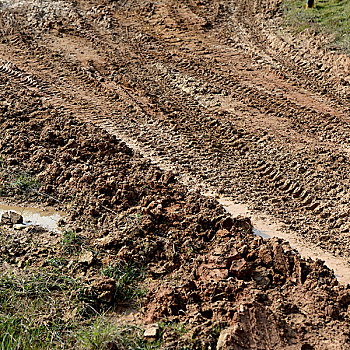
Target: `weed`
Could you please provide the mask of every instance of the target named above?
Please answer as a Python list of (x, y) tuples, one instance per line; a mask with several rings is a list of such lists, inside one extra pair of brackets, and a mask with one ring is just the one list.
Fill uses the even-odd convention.
[(101, 319), (97, 319), (96, 321), (92, 323), (89, 327), (81, 330), (78, 336), (80, 344), (80, 347), (87, 349), (95, 350), (99, 350), (107, 348), (115, 339), (119, 338), (119, 329), (112, 324), (105, 321)]
[(179, 348), (186, 350), (194, 349), (195, 342), (192, 338), (188, 337), (183, 337), (189, 332), (186, 328), (185, 324), (178, 321), (170, 320), (165, 319), (164, 321), (159, 323), (160, 335), (160, 339), (164, 338), (167, 339), (176, 339), (178, 343)]
[[(0, 350), (5, 349), (50, 349), (59, 348), (64, 341), (62, 339), (64, 335), (68, 333), (69, 326), (62, 321), (61, 312), (63, 306), (59, 304), (67, 294), (67, 300), (71, 299), (75, 291), (81, 289), (81, 284), (79, 281), (55, 271), (40, 270), (29, 273), (25, 271), (20, 274), (13, 272), (3, 272), (0, 276)], [(53, 296), (55, 295), (61, 295), (57, 301)]]
[(4, 157), (0, 155), (0, 180), (1, 184), (0, 195), (4, 196), (8, 196), (13, 195), (14, 192), (20, 193), (22, 194), (37, 193), (41, 185), (39, 181), (35, 177), (28, 173), (24, 172), (15, 172), (10, 170), (7, 166)]
[(54, 335), (49, 329), (42, 325), (35, 325), (27, 319), (18, 315), (11, 316), (5, 315), (0, 315), (0, 349), (19, 349), (23, 350), (38, 349), (51, 349)]
[(187, 333), (187, 332), (186, 328), (184, 324), (179, 322), (174, 322), (167, 325), (167, 327), (168, 327), (176, 333), (178, 337), (180, 337)]
[(34, 189), (36, 189), (36, 190), (40, 188), (40, 184), (36, 178), (26, 174), (21, 174), (14, 176), (14, 177), (11, 182), (12, 186), (13, 186), (23, 192), (29, 192)]
[[(42, 297), (53, 291), (59, 291), (77, 289), (81, 286), (78, 281), (67, 275), (61, 274), (57, 271), (51, 272), (44, 271), (27, 274), (24, 276), (20, 276), (10, 273), (2, 274), (0, 278), (0, 294), (3, 295), (10, 290), (15, 295), (35, 298), (36, 297)], [(0, 309), (1, 311), (1, 304)]]
[(77, 235), (75, 231), (71, 230), (64, 230), (62, 234), (61, 245), (63, 248), (64, 252), (68, 253), (69, 254), (77, 254), (81, 249), (84, 242), (84, 240), (83, 236)]
[(61, 258), (53, 257), (47, 259), (47, 265), (50, 266), (57, 268), (61, 268), (66, 265), (66, 263), (65, 259)]

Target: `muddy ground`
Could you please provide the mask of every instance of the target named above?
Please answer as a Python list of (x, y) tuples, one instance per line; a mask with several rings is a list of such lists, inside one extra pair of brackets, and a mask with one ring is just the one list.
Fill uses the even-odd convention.
[[(41, 269), (52, 270), (52, 259), (59, 259), (61, 271), (70, 276), (79, 276), (82, 284), (78, 294), (88, 296), (64, 300), (55, 312), (69, 323), (75, 318), (78, 323), (85, 324), (102, 312), (121, 318), (118, 307), (138, 302), (133, 322), (143, 326), (155, 322), (164, 325), (153, 348), (254, 349), (349, 349), (348, 308), (350, 297), (347, 287), (339, 285), (333, 273), (319, 261), (305, 261), (282, 240), (265, 241), (253, 235), (250, 220), (242, 218), (230, 218), (214, 199), (203, 197), (200, 192), (208, 189), (237, 201), (250, 204), (253, 210), (271, 215), (285, 224), (286, 231), (349, 261), (349, 59), (346, 55), (324, 48), (324, 37), (293, 36), (282, 30), (278, 1), (169, 1), (147, 2), (139, 1), (3, 1), (0, 10), (1, 35), (0, 52), (0, 107), (2, 196), (10, 201), (36, 202), (65, 210), (69, 215), (61, 224), (64, 235), (34, 231), (14, 237), (11, 228), (3, 228), (2, 270), (20, 275)], [(131, 265), (138, 271), (145, 271), (129, 285), (144, 285), (147, 292), (125, 300), (116, 286), (117, 275), (102, 276), (106, 268)], [(83, 347), (63, 330), (64, 336), (52, 337), (56, 347)], [(121, 348), (120, 336), (108, 342), (107, 348)], [(80, 312), (69, 302), (78, 299)], [(85, 312), (89, 304), (97, 313)]]

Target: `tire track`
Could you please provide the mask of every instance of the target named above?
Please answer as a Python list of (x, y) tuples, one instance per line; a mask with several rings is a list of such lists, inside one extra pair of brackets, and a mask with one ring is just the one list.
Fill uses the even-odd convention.
[[(290, 58), (273, 60), (274, 48), (263, 46), (264, 36), (258, 36), (232, 9), (233, 17), (228, 25), (221, 16), (220, 21), (227, 24), (227, 28), (220, 33), (206, 29), (206, 23), (216, 24), (212, 19), (221, 8), (214, 8), (211, 15), (195, 11), (190, 2), (180, 9), (175, 1), (169, 8), (158, 6), (150, 12), (144, 5), (135, 13), (125, 3), (125, 7), (117, 6), (105, 8), (76, 9), (80, 17), (80, 27), (69, 32), (69, 38), (80, 44), (81, 52), (88, 42), (104, 64), (89, 59), (84, 62), (69, 54), (55, 51), (49, 44), (57, 38), (55, 32), (28, 42), (20, 34), (8, 38), (0, 72), (17, 84), (33, 89), (40, 89), (46, 103), (68, 115), (75, 115), (86, 122), (97, 125), (125, 142), (154, 162), (179, 174), (191, 186), (203, 184), (203, 190), (211, 189), (244, 202), (248, 202), (257, 210), (267, 212), (279, 218), (306, 239), (316, 240), (325, 232), (329, 232), (329, 238), (321, 244), (336, 253), (338, 242), (344, 247), (343, 255), (350, 255), (345, 246), (349, 240), (346, 235), (349, 215), (349, 203), (343, 200), (349, 196), (349, 163), (350, 135), (347, 105), (342, 107), (343, 100), (327, 86), (327, 97), (314, 91), (319, 87), (317, 82), (306, 83), (302, 75), (310, 68), (300, 63), (301, 68), (289, 62)], [(238, 23), (235, 34), (225, 43), (233, 23)], [(324, 110), (328, 100), (337, 96), (329, 107), (331, 113)], [(261, 80), (265, 74), (276, 79), (272, 82)], [(183, 18), (189, 10), (190, 22), (183, 23)], [(327, 79), (321, 73), (316, 80)], [(134, 25), (126, 24), (131, 17)], [(169, 23), (176, 23), (169, 31)], [(310, 98), (316, 105), (309, 105)], [(166, 9), (168, 18), (163, 16)]]

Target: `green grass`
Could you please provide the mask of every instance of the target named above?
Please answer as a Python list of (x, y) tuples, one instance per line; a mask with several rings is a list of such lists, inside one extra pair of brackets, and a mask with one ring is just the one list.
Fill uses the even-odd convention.
[(81, 252), (82, 248), (84, 245), (84, 237), (80, 235), (77, 235), (75, 231), (71, 230), (64, 230), (62, 234), (61, 245), (65, 253), (70, 254), (77, 254)]
[(37, 189), (36, 190), (40, 188), (40, 184), (36, 178), (30, 175), (26, 174), (18, 174), (20, 175), (13, 176), (11, 185), (24, 192), (32, 191), (33, 189)]
[(33, 176), (26, 173), (17, 173), (11, 172), (7, 169), (2, 169), (0, 172), (0, 196), (11, 196), (15, 193), (20, 194), (24, 194), (28, 195), (36, 192), (40, 189), (41, 185), (39, 181)]
[(143, 334), (144, 330), (138, 326), (123, 325), (123, 326), (116, 324), (114, 320), (103, 316), (100, 316), (87, 327), (81, 329), (78, 333), (78, 349), (95, 350), (105, 350), (110, 349), (129, 350), (133, 349), (138, 350), (155, 350), (160, 348), (160, 341), (150, 342), (143, 338)]
[(30, 315), (0, 315), (0, 349), (3, 350), (18, 349), (23, 350), (38, 349), (55, 349), (60, 348), (57, 342), (57, 338), (58, 334), (56, 329), (51, 325), (49, 326), (32, 322)]
[(62, 338), (67, 336), (72, 325), (62, 320), (62, 311), (67, 300), (71, 300), (72, 305), (74, 302), (74, 292), (79, 290), (81, 286), (80, 282), (67, 275), (62, 274), (56, 270), (48, 271), (43, 269), (39, 271), (25, 271), (20, 274), (9, 272), (1, 271), (0, 280), (0, 350), (9, 349), (51, 349), (60, 348), (63, 342)]
[(286, 0), (284, 3), (284, 12), (286, 25), (292, 28), (297, 32), (301, 32), (310, 29), (318, 33), (323, 32), (331, 35), (333, 39), (332, 46), (340, 48), (350, 53), (350, 0), (316, 0), (314, 9), (305, 9), (306, 0)]
[(31, 273), (20, 277), (13, 274), (3, 274), (0, 279), (0, 295), (2, 296), (11, 291), (17, 296), (38, 297), (42, 297), (54, 291), (59, 291), (75, 289), (79, 288), (79, 283), (74, 279), (67, 275), (61, 274), (57, 271), (53, 272), (48, 272)]
[(115, 299), (122, 301), (127, 301), (136, 300), (144, 295), (146, 292), (138, 287), (139, 282), (143, 280), (145, 276), (143, 269), (138, 267), (133, 264), (116, 264), (114, 265), (109, 265), (105, 267), (101, 270), (101, 274), (104, 276), (115, 279), (116, 285)]
[[(88, 285), (60, 270), (61, 259), (51, 259), (52, 263), (48, 267), (37, 269), (12, 270), (6, 267), (0, 270), (0, 350), (78, 349), (95, 350), (111, 349), (128, 350), (155, 350), (161, 348), (164, 333), (171, 335), (171, 339), (179, 339), (188, 332), (183, 324), (172, 321), (160, 322), (159, 326), (160, 330), (159, 338), (153, 342), (143, 338), (144, 330), (141, 326), (124, 324), (119, 322), (112, 306), (110, 306), (100, 312), (93, 308), (88, 313), (83, 310), (90, 305), (81, 297), (81, 293)], [(137, 283), (144, 277), (142, 269), (130, 264), (122, 264), (108, 267), (100, 271), (103, 275), (116, 279), (118, 299), (125, 299), (134, 298), (141, 292), (137, 290)], [(193, 349), (192, 344), (187, 342), (182, 349)], [(67, 311), (75, 317), (66, 319)]]
[[(116, 349), (123, 350), (156, 350), (162, 348), (162, 339), (165, 332), (169, 336), (171, 333), (171, 339), (178, 339), (188, 332), (187, 331), (184, 325), (178, 322), (159, 322), (159, 338), (154, 341), (149, 341), (143, 337), (144, 329), (137, 325), (121, 325), (116, 323), (114, 319), (112, 319), (102, 315), (95, 319), (89, 326), (80, 329), (78, 336), (80, 349), (95, 350), (100, 350), (113, 348), (114, 345)], [(179, 349), (188, 350), (194, 349), (192, 342), (183, 343)]]
[(12, 169), (7, 163), (5, 156), (0, 154), (0, 196), (11, 196), (15, 193), (20, 194), (30, 194), (37, 193), (41, 186), (41, 184), (35, 176), (31, 174), (24, 171), (20, 171)]

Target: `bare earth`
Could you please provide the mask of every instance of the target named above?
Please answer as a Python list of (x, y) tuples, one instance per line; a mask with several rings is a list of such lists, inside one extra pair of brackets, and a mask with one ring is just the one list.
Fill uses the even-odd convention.
[[(101, 137), (115, 137), (165, 172), (172, 171), (187, 188), (213, 192), (217, 196), (248, 205), (252, 213), (273, 218), (280, 223), (285, 235), (308, 246), (316, 248), (347, 266), (350, 261), (350, 58), (344, 54), (326, 49), (324, 37), (293, 36), (282, 29), (279, 0), (213, 1), (204, 0), (116, 1), (99, 0), (55, 1), (0, 1), (0, 90), (3, 114), (9, 107), (21, 114), (21, 107), (13, 100), (7, 100), (8, 94), (18, 92), (18, 104), (40, 101), (41, 109), (51, 110), (57, 128), (56, 114), (65, 122), (74, 118), (91, 132), (102, 129)], [(254, 329), (245, 343), (240, 340), (240, 329), (230, 324), (226, 347), (232, 349), (278, 349), (286, 346), (278, 332), (280, 322), (254, 300), (251, 314), (243, 306), (235, 317), (236, 324), (247, 324)], [(299, 340), (289, 343), (291, 349), (349, 349), (348, 334), (346, 329), (332, 346), (328, 328), (322, 328), (321, 336), (301, 337), (299, 325), (286, 338)], [(199, 281), (207, 274), (201, 264), (214, 264), (212, 256), (233, 254), (234, 249), (221, 237), (220, 255), (212, 241), (194, 273), (188, 264), (178, 273), (196, 277)], [(166, 300), (171, 287), (156, 287), (149, 295), (149, 307), (146, 314), (150, 322), (169, 314), (151, 303), (153, 297), (160, 305), (175, 302)], [(266, 340), (268, 330), (258, 331), (253, 324), (258, 317), (273, 323), (273, 339)], [(330, 327), (335, 335), (345, 321), (341, 318)], [(280, 252), (277, 243), (269, 243), (269, 248), (277, 257)], [(301, 298), (305, 287), (295, 287), (295, 292)], [(50, 175), (50, 166), (42, 177), (43, 184)], [(258, 342), (260, 331), (266, 333), (263, 343)], [(202, 304), (209, 303), (209, 297), (201, 295)], [(36, 112), (28, 107), (32, 118), (37, 118)], [(252, 250), (262, 243), (248, 243)], [(193, 288), (183, 280), (184, 290)], [(239, 253), (249, 260), (254, 255)], [(294, 278), (304, 279), (295, 272)], [(348, 304), (342, 301), (344, 312)]]

